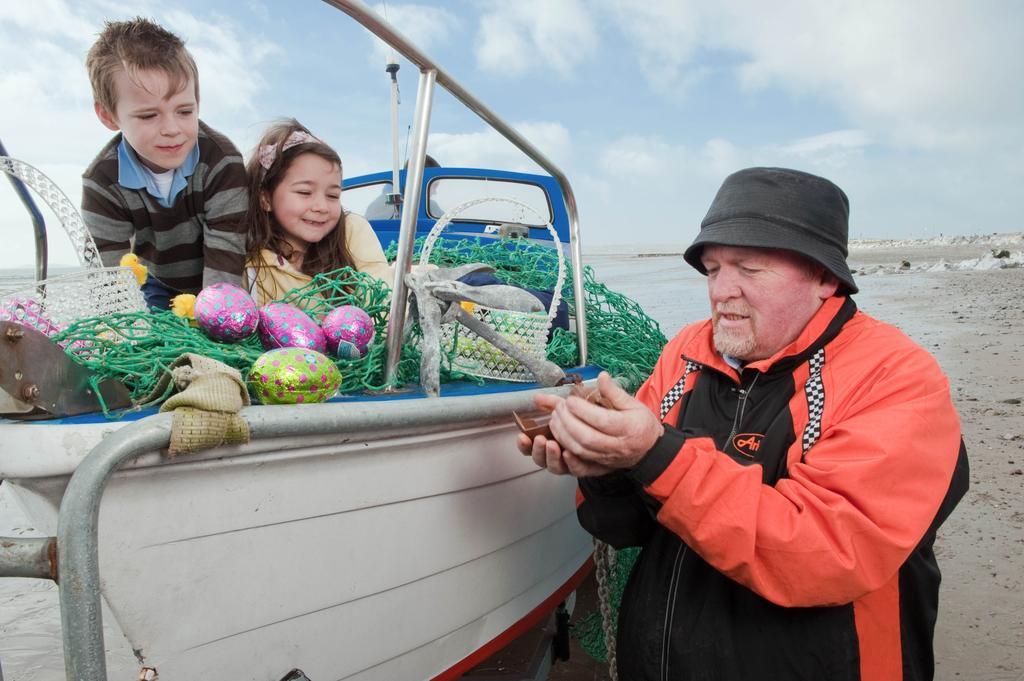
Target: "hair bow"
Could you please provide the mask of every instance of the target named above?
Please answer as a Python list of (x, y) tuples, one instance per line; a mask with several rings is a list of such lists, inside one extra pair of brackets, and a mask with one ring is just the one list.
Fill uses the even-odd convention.
[[(320, 142), (320, 140), (312, 135), (304, 131), (296, 130), (290, 134), (280, 146), (280, 152), (282, 153), (290, 148), (301, 144), (315, 142)], [(278, 150), (277, 145), (269, 144), (260, 147), (257, 154), (259, 163), (264, 169), (269, 170), (277, 156)]]

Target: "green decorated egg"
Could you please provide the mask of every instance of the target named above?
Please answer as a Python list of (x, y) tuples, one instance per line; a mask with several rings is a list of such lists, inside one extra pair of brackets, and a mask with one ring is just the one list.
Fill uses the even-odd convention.
[(333, 396), (341, 384), (342, 376), (336, 365), (322, 353), (304, 348), (289, 347), (270, 350), (259, 357), (250, 370), (248, 380), (251, 391), (263, 404), (297, 404), (322, 402)]

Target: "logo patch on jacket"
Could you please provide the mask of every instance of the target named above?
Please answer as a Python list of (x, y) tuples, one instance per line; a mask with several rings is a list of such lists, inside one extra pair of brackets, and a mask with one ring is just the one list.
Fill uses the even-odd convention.
[(753, 433), (742, 433), (734, 436), (732, 440), (733, 447), (741, 454), (752, 459), (757, 457), (764, 435)]

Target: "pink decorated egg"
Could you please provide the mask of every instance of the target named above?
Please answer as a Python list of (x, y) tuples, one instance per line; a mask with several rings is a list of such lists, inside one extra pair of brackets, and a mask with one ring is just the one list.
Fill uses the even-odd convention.
[(305, 312), (294, 306), (279, 302), (271, 302), (259, 309), (259, 332), (263, 346), (267, 349), (290, 347), (304, 348), (324, 352), (326, 348), (326, 341), (323, 331)]
[(263, 404), (297, 404), (322, 402), (333, 396), (341, 384), (342, 376), (336, 365), (326, 355), (313, 350), (294, 347), (271, 349), (259, 357), (250, 369), (248, 381), (251, 391)]
[(372, 320), (368, 313), (358, 307), (350, 305), (344, 305), (333, 310), (323, 319), (322, 326), (326, 337), (327, 349), (338, 357), (344, 359), (356, 359), (364, 355), (375, 334), (375, 328)]
[(217, 341), (236, 342), (244, 339), (251, 335), (257, 327), (259, 315), (256, 303), (248, 293), (240, 287), (229, 283), (216, 283), (203, 288), (196, 297), (194, 303), (194, 315), (197, 326), (209, 337)]

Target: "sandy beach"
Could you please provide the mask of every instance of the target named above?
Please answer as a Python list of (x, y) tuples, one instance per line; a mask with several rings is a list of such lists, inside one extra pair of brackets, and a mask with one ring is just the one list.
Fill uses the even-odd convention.
[[(950, 379), (952, 393), (960, 415), (971, 466), (971, 489), (940, 531), (935, 547), (943, 574), (939, 619), (936, 632), (936, 680), (1016, 681), (1024, 677), (1024, 431), (1024, 305), (1019, 292), (1024, 289), (1024, 270), (1019, 267), (995, 270), (929, 271), (906, 274), (861, 276), (859, 282), (866, 295), (859, 297), (862, 309), (898, 325), (935, 355)], [(929, 244), (856, 251), (853, 261), (892, 264), (901, 261), (933, 262), (982, 257), (991, 250), (982, 245), (972, 253), (962, 253), (963, 246), (944, 248)]]
[[(962, 422), (971, 464), (971, 489), (939, 533), (936, 548), (944, 578), (936, 636), (936, 680), (1019, 681), (1024, 678), (1024, 407), (1024, 303), (1019, 292), (1024, 289), (1024, 234), (912, 242), (864, 242), (853, 248), (850, 256), (862, 292), (855, 298), (863, 311), (896, 324), (934, 354), (947, 373)], [(59, 653), (59, 622), (53, 589), (44, 583), (15, 580), (21, 587), (0, 586), (0, 658), (6, 678), (28, 681), (53, 681), (63, 677)], [(660, 323), (667, 336), (707, 312), (702, 280), (677, 255), (640, 258), (636, 254), (590, 257), (601, 281), (639, 301)], [(557, 665), (552, 679), (607, 679), (603, 666), (587, 660), (578, 649), (571, 663)], [(0, 535), (13, 531), (0, 508)], [(47, 661), (29, 652), (42, 648), (50, 652)], [(594, 605), (586, 590), (581, 599), (583, 609)]]
[[(922, 241), (854, 243), (849, 259), (861, 290), (855, 298), (861, 310), (897, 325), (935, 356), (947, 374), (961, 421), (971, 465), (971, 489), (937, 535), (936, 550), (943, 578), (935, 643), (936, 681), (1019, 681), (1024, 678), (1024, 403), (1024, 303), (1019, 292), (1024, 290), (1024, 234), (1008, 234), (977, 237), (947, 237)], [(645, 258), (636, 269), (624, 268), (621, 285), (607, 283), (648, 303), (668, 336), (706, 311), (706, 301), (692, 299), (702, 293), (702, 284), (678, 255)], [(558, 665), (552, 679), (597, 681), (609, 678), (603, 665), (590, 662), (580, 650), (571, 662)], [(643, 271), (652, 273), (657, 286), (646, 286), (635, 278)], [(583, 608), (594, 607), (592, 584), (583, 595)], [(676, 299), (672, 310), (663, 301), (650, 304), (660, 297)], [(673, 284), (691, 296), (671, 296)], [(991, 256), (1004, 250), (1009, 252), (1003, 259)], [(665, 286), (669, 291), (651, 291)]]

